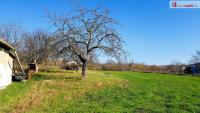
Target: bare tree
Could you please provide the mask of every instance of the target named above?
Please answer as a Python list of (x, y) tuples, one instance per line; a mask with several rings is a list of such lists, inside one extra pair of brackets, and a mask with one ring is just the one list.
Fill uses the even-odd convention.
[(26, 63), (27, 62), (29, 62), (29, 63), (34, 61), (35, 60), (40, 64), (44, 63), (45, 65), (47, 62), (51, 57), (53, 53), (53, 49), (54, 50), (52, 46), (54, 39), (54, 37), (52, 36), (47, 32), (43, 30), (39, 29), (37, 30), (32, 33), (26, 34), (25, 37), (24, 44), (24, 48), (23, 52), (24, 50), (25, 59), (27, 59)]
[[(183, 74), (183, 70), (184, 64), (182, 63), (178, 60), (173, 60), (171, 64), (171, 66), (173, 69), (172, 70), (173, 74)], [(170, 66), (170, 65), (169, 64), (169, 66)]]
[(123, 43), (122, 39), (117, 31), (116, 26), (120, 25), (119, 24), (115, 19), (111, 17), (109, 11), (100, 9), (99, 8), (93, 9), (80, 8), (80, 9), (71, 12), (66, 16), (58, 16), (55, 14), (49, 14), (49, 19), (53, 26), (58, 37), (56, 38), (58, 39), (56, 45), (60, 47), (60, 49), (61, 53), (66, 52), (74, 56), (80, 60), (82, 64), (82, 75), (85, 80), (86, 76), (87, 64), (89, 60), (93, 55), (99, 53), (97, 54), (103, 53), (112, 57), (117, 57), (122, 56), (126, 53), (125, 52), (123, 48)]
[[(19, 58), (21, 58), (23, 54), (21, 50), (23, 49), (22, 45), (23, 47), (24, 32), (21, 27), (21, 26), (17, 24), (14, 22), (9, 22), (11, 23), (1, 24), (0, 25), (0, 38), (4, 39), (6, 41), (11, 44), (15, 49), (16, 47), (17, 52), (19, 56)], [(21, 68), (17, 65), (16, 65), (17, 63), (16, 62), (18, 61), (14, 60), (14, 69), (18, 69)]]
[(24, 46), (23, 50), (22, 50), (24, 54), (23, 53), (22, 59), (23, 57), (23, 63), (30, 63), (35, 59), (35, 55), (36, 51), (35, 53), (36, 47), (35, 46), (33, 36), (32, 38), (31, 34), (26, 34), (25, 37), (24, 41), (24, 45), (22, 46)]
[(23, 41), (24, 33), (19, 25), (13, 22), (12, 23), (2, 24), (0, 26), (0, 38), (2, 38), (6, 41), (13, 45), (17, 50), (21, 49), (22, 41)]
[(193, 63), (200, 63), (200, 50), (196, 50), (196, 52), (192, 57), (190, 62)]

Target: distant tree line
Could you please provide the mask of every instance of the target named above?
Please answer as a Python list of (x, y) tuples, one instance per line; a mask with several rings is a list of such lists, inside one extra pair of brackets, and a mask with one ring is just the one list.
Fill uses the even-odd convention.
[(184, 68), (188, 65), (181, 63), (173, 63), (169, 65), (160, 65), (162, 66), (154, 65), (147, 65), (143, 63), (139, 63), (129, 62), (131, 63), (124, 62), (118, 63), (120, 62), (111, 62), (109, 61), (105, 63), (92, 63), (89, 65), (89, 69), (94, 70), (106, 70), (110, 71), (108, 70), (115, 71), (130, 71), (137, 72), (152, 73), (156, 73), (173, 74), (184, 74)]

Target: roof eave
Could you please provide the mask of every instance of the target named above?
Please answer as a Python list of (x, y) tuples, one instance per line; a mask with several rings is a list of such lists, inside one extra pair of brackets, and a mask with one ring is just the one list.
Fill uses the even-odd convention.
[(8, 48), (8, 49), (16, 51), (16, 49), (5, 41), (1, 39), (0, 40), (0, 44), (4, 44), (2, 45)]

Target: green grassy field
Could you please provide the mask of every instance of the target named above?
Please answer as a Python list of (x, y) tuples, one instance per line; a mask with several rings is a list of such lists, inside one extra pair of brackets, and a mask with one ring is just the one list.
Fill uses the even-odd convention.
[(185, 113), (189, 112), (196, 113), (200, 113), (200, 77), (184, 76), (178, 76), (163, 74), (141, 73), (128, 72), (88, 71), (88, 80), (81, 80), (80, 73), (75, 72), (71, 71), (57, 70), (53, 70), (46, 72), (48, 73), (41, 72), (35, 75), (30, 81), (24, 82), (16, 82), (12, 84), (4, 90), (0, 90), (0, 113), (71, 113), (111, 113), (115, 112), (122, 113), (135, 113), (133, 112), (142, 113), (160, 113), (164, 112), (169, 113)]

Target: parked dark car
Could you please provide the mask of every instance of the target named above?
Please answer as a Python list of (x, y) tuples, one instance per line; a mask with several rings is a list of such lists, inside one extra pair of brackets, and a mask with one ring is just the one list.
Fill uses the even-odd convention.
[(192, 64), (185, 68), (184, 71), (185, 74), (200, 75), (200, 63), (195, 63), (197, 64)]
[(63, 68), (66, 70), (79, 70), (79, 65), (75, 62), (68, 62)]

